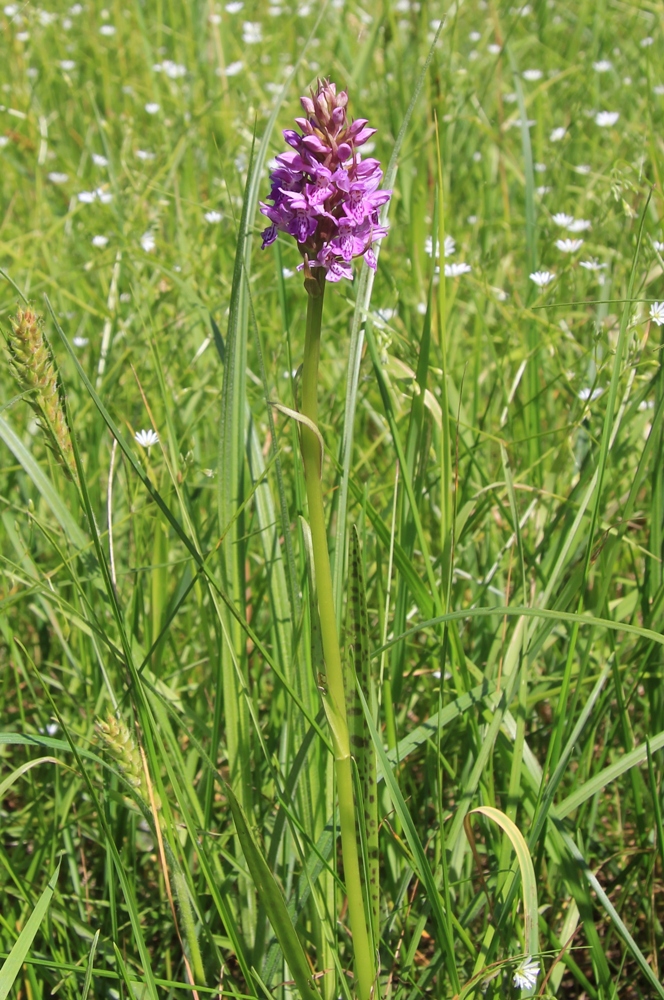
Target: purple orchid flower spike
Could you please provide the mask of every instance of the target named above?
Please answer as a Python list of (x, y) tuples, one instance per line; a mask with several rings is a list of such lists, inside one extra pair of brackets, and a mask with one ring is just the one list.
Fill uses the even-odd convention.
[(325, 268), (327, 280), (338, 281), (342, 278), (352, 278), (351, 260), (361, 256), (372, 269), (376, 270), (376, 256), (372, 248), (374, 242), (387, 234), (387, 227), (379, 225), (379, 207), (389, 201), (392, 191), (378, 190), (383, 176), (379, 161), (373, 158), (362, 159), (359, 149), (377, 130), (367, 127), (367, 119), (358, 119), (349, 123), (347, 113), (348, 94), (344, 91), (337, 95), (335, 83), (319, 80), (316, 92), (300, 99), (306, 116), (294, 119), (301, 133), (291, 129), (283, 130), (284, 138), (291, 148), (277, 157), (277, 166), (271, 175), (272, 188), (267, 203), (260, 203), (261, 211), (272, 223), (262, 232), (263, 248), (275, 241), (279, 231), (294, 236), (302, 254), (313, 268)]

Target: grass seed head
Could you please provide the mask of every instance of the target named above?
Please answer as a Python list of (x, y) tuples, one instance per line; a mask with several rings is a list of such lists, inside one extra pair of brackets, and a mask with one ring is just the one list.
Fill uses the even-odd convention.
[(32, 308), (19, 309), (11, 322), (11, 330), (7, 340), (11, 371), (21, 391), (37, 416), (48, 445), (69, 479), (75, 480), (77, 476), (70, 434), (65, 411), (64, 393), (50, 346), (44, 335), (41, 319)]

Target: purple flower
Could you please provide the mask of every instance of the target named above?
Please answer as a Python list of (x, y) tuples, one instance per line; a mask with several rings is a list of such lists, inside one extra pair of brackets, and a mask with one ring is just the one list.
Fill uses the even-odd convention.
[(334, 281), (352, 277), (351, 260), (363, 256), (369, 268), (376, 269), (376, 257), (371, 245), (387, 234), (387, 227), (379, 225), (379, 208), (391, 198), (391, 191), (379, 190), (383, 175), (379, 161), (374, 158), (362, 159), (359, 149), (377, 130), (367, 127), (367, 119), (357, 119), (349, 123), (346, 109), (349, 95), (344, 91), (337, 95), (335, 84), (319, 80), (317, 92), (300, 99), (306, 116), (294, 119), (301, 132), (289, 128), (282, 133), (290, 149), (276, 157), (277, 165), (270, 177), (272, 187), (267, 202), (260, 202), (261, 211), (272, 223), (262, 232), (263, 248), (276, 241), (278, 231), (292, 235), (310, 266), (325, 268), (327, 280)]

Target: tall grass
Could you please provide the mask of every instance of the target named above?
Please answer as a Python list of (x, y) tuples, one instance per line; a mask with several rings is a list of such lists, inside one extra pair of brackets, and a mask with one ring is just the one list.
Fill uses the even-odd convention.
[[(660, 9), (603, 3), (412, 3), (246, 4), (88, 3), (83, 7), (8, 5), (0, 16), (0, 322), (9, 344), (1, 377), (0, 806), (0, 997), (158, 997), (223, 993), (237, 997), (354, 998), (358, 968), (346, 890), (366, 917), (375, 997), (662, 997), (663, 548), (661, 328), (649, 314), (663, 287)], [(261, 254), (256, 238), (270, 159), (317, 74), (349, 87), (352, 115), (370, 118), (393, 195), (375, 282), (367, 270), (325, 292), (317, 421), (325, 446), (321, 488), (332, 574), (324, 629), (338, 627), (351, 741), (359, 880), (344, 870), (315, 568), (298, 420), (307, 305), (295, 247), (285, 240)], [(48, 377), (47, 417), (38, 379), (17, 371), (14, 318), (27, 303), (43, 316), (40, 362)], [(541, 968), (535, 987), (520, 990), (512, 978), (529, 955)], [(553, 218), (562, 212), (591, 223), (574, 233)], [(539, 268), (556, 274), (541, 287), (528, 276)], [(159, 435), (150, 448), (134, 438), (141, 429)], [(596, 124), (601, 111), (620, 112), (614, 125)], [(578, 250), (557, 248), (559, 239), (583, 239)]]

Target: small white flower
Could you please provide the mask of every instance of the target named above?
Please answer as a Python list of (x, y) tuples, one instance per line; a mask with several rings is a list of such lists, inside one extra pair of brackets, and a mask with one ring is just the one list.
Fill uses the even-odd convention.
[(85, 204), (89, 204), (93, 203), (96, 199), (96, 191), (82, 191), (77, 194), (77, 197), (80, 202)]
[(149, 232), (144, 233), (140, 240), (141, 246), (145, 253), (149, 253), (154, 251), (156, 247), (156, 242), (152, 233), (148, 231)]
[(282, 270), (282, 275), (285, 280), (291, 278), (295, 275), (295, 271), (291, 269), (284, 267)]
[(552, 186), (548, 185), (541, 185), (536, 188), (536, 192), (538, 196), (542, 197), (549, 193), (553, 190)]
[(580, 164), (574, 168), (575, 172), (582, 175), (586, 175), (590, 174), (591, 170), (591, 166), (586, 164)]
[(156, 154), (150, 151), (139, 149), (135, 154), (138, 159), (144, 161), (151, 161), (155, 159)]
[(108, 37), (113, 36), (116, 32), (115, 26), (109, 24), (105, 24), (100, 27), (99, 32), (101, 34)]
[(245, 21), (243, 24), (243, 34), (242, 39), (245, 44), (257, 44), (261, 42), (263, 38), (262, 31), (262, 25), (258, 22), (253, 22)]
[(62, 26), (65, 31), (69, 31), (73, 27), (73, 23), (71, 19), (65, 16), (62, 21)]
[(516, 103), (518, 99), (517, 94), (512, 92), (513, 93), (508, 93), (504, 95), (503, 99), (505, 103), (511, 104), (512, 103)]
[(95, 193), (99, 201), (103, 204), (109, 204), (113, 199), (113, 195), (110, 191), (106, 191), (102, 188), (97, 188)]
[(664, 85), (659, 85), (653, 86), (653, 91), (657, 96), (661, 96), (664, 95)]
[(100, 248), (104, 248), (108, 244), (109, 240), (108, 236), (102, 235), (95, 235), (91, 241), (93, 247)]
[(95, 165), (101, 167), (106, 167), (108, 164), (108, 160), (105, 156), (96, 153), (92, 153), (92, 160)]
[(524, 79), (529, 82), (535, 82), (542, 78), (543, 74), (542, 70), (538, 69), (526, 69), (522, 74)]
[(69, 13), (74, 16), (81, 14), (83, 10), (83, 7), (81, 3), (75, 3), (69, 8)]
[(474, 214), (472, 214), (467, 217), (467, 223), (474, 226), (478, 221), (478, 216)]
[(69, 178), (67, 174), (65, 173), (55, 171), (51, 172), (47, 175), (49, 180), (54, 184), (58, 185), (65, 184)]
[(620, 112), (604, 111), (600, 111), (595, 116), (595, 123), (601, 127), (610, 127), (616, 124), (620, 116)]
[(64, 72), (69, 72), (75, 69), (76, 64), (73, 60), (68, 59), (60, 61), (60, 67)]
[(80, 348), (85, 347), (89, 341), (87, 337), (76, 336), (72, 338), (73, 345)]
[(127, 303), (131, 301), (131, 293), (127, 292), (124, 292), (120, 294), (119, 298), (120, 302), (125, 303)]
[[(453, 237), (447, 235), (444, 239), (444, 256), (447, 257), (453, 255), (456, 250), (456, 243)], [(430, 256), (432, 256), (433, 250), (433, 240), (432, 236), (427, 236), (425, 239), (425, 252)], [(439, 246), (437, 245), (437, 251), (436, 256), (439, 257)]]
[(425, 302), (421, 302), (417, 304), (417, 310), (418, 314), (423, 315), (425, 315), (427, 311), (427, 305)]
[(555, 245), (561, 252), (568, 253), (575, 253), (580, 249), (584, 241), (581, 239), (568, 239), (560, 239), (556, 240)]
[(147, 430), (141, 430), (136, 433), (134, 437), (137, 443), (144, 448), (149, 449), (153, 446), (158, 443), (159, 439), (158, 435), (152, 428)]
[(550, 136), (550, 141), (555, 142), (561, 141), (565, 137), (567, 130), (565, 127), (557, 127), (551, 131)]
[(223, 216), (221, 212), (215, 210), (211, 210), (206, 212), (204, 216), (205, 219), (208, 223), (213, 224), (221, 222), (223, 218)]
[[(22, 42), (26, 42), (30, 39), (30, 35), (28, 31), (17, 32), (16, 37), (17, 41)], [(28, 70), (28, 75), (31, 75), (29, 71)]]
[(47, 735), (51, 737), (55, 736), (59, 729), (59, 725), (56, 723), (48, 723), (45, 728)]
[(230, 14), (234, 14), (238, 13), (243, 9), (244, 3), (240, 0), (232, 0), (232, 2), (226, 4), (225, 9)]
[(590, 220), (582, 219), (574, 219), (567, 227), (570, 232), (576, 233), (586, 231), (590, 229), (592, 224), (591, 224)]
[(221, 15), (217, 13), (210, 13), (208, 17), (209, 22), (214, 25), (219, 25), (222, 20)]
[(603, 59), (593, 63), (593, 68), (596, 72), (601, 73), (605, 73), (611, 71), (613, 65), (611, 61)]
[(597, 387), (593, 389), (589, 387), (584, 387), (577, 394), (578, 398), (583, 401), (593, 401), (601, 396), (603, 392), (602, 388)]
[(652, 245), (655, 250), (661, 254), (664, 250), (664, 242), (659, 241), (655, 240)]
[(13, 18), (18, 12), (18, 5), (14, 4), (9, 4), (4, 7), (4, 14), (9, 18)]
[(472, 271), (472, 267), (466, 263), (458, 263), (444, 264), (444, 273), (446, 277), (455, 278)]
[(640, 45), (643, 49), (651, 46), (654, 42), (654, 40), (651, 36), (647, 36), (641, 40)]
[(568, 228), (570, 224), (574, 222), (574, 217), (566, 213), (559, 212), (552, 216), (552, 221), (557, 225), (564, 228)]
[(221, 67), (217, 67), (217, 74), (221, 76), (231, 77), (239, 74), (242, 70), (244, 65), (242, 61), (235, 61), (231, 63), (222, 71)]
[(513, 976), (513, 982), (514, 986), (520, 989), (528, 989), (533, 988), (536, 984), (540, 969), (539, 964), (533, 960), (529, 955), (516, 969)]
[(474, 43), (478, 42), (481, 38), (481, 34), (479, 32), (475, 31), (471, 31), (469, 34), (469, 40)]
[(502, 51), (502, 47), (496, 43), (492, 43), (487, 46), (487, 51), (492, 55), (498, 55)]
[(651, 320), (661, 327), (664, 323), (664, 302), (655, 302), (651, 304), (649, 315)]
[(547, 168), (546, 164), (537, 162), (533, 164), (534, 171), (538, 173), (542, 173), (546, 172)]
[(0, 136), (0, 148), (2, 148), (8, 145), (10, 140), (9, 141), (9, 137), (5, 136)]
[(160, 64), (156, 64), (152, 67), (155, 72), (163, 72), (171, 79), (177, 79), (186, 75), (187, 71), (186, 67), (184, 65), (175, 63), (171, 60), (166, 59)]
[(548, 271), (536, 271), (529, 275), (530, 279), (539, 287), (544, 287), (550, 283), (555, 277), (555, 273)]
[(594, 258), (589, 259), (591, 260), (584, 261), (580, 261), (579, 265), (585, 269), (592, 272), (599, 271), (607, 267), (607, 263), (599, 263), (599, 261)]
[(153, 115), (157, 114), (160, 110), (160, 105), (155, 102), (150, 102), (145, 104), (145, 110), (148, 114)]
[(48, 26), (56, 20), (57, 16), (56, 14), (48, 11), (42, 10), (38, 10), (38, 16), (41, 26)]

